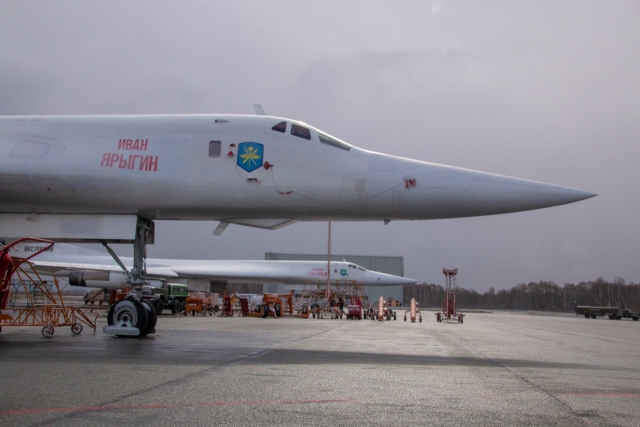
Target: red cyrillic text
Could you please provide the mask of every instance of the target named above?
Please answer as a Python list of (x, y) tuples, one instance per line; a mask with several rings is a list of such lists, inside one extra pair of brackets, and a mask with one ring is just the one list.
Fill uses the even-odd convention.
[(115, 153), (103, 153), (100, 166), (104, 167), (135, 170), (156, 172), (158, 168), (159, 157), (151, 155), (130, 155)]
[(118, 150), (139, 151), (146, 151), (148, 146), (148, 139), (134, 139), (136, 140), (128, 139), (120, 139), (118, 145)]

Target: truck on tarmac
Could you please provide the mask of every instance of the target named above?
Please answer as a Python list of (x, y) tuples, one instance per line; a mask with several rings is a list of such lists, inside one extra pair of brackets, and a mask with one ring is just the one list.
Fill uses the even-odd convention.
[(576, 315), (583, 315), (586, 319), (590, 318), (595, 319), (600, 316), (604, 317), (606, 315), (609, 319), (614, 320), (619, 320), (623, 318), (628, 318), (636, 321), (640, 320), (640, 316), (638, 313), (634, 313), (627, 309), (622, 310), (617, 307), (609, 307), (587, 306), (576, 306)]
[(161, 281), (153, 280), (150, 284), (142, 287), (142, 292), (141, 299), (149, 301), (155, 308), (158, 315), (162, 314), (165, 308), (171, 310), (171, 314), (177, 314), (183, 312), (185, 308), (187, 298), (189, 294), (187, 285), (170, 283), (163, 280)]

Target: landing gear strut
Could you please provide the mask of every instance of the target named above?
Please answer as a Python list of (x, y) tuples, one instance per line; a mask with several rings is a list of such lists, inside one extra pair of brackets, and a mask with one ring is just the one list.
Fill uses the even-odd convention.
[(152, 221), (138, 217), (134, 242), (133, 268), (129, 272), (112, 249), (107, 244), (105, 240), (102, 243), (114, 259), (127, 274), (127, 284), (132, 290), (129, 297), (114, 304), (108, 314), (108, 326), (103, 327), (103, 333), (123, 337), (142, 337), (154, 333), (157, 320), (157, 313), (155, 307), (148, 302), (140, 300), (142, 286), (148, 282), (146, 275), (146, 243), (153, 243), (154, 225)]

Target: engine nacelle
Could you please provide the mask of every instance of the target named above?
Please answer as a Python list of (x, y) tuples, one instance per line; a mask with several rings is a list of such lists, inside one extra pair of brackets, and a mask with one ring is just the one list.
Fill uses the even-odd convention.
[(127, 277), (126, 273), (99, 271), (72, 271), (69, 275), (69, 285), (74, 286), (88, 287), (112, 289), (122, 289), (127, 287)]

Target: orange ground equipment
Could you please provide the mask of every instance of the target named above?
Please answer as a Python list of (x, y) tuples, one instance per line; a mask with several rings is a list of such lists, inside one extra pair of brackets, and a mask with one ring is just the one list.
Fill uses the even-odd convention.
[(457, 311), (456, 296), (457, 278), (458, 268), (450, 270), (444, 268), (443, 273), (446, 279), (445, 294), (443, 301), (443, 308), (442, 312), (435, 312), (437, 322), (447, 321), (452, 319), (457, 320), (458, 323), (463, 323), (465, 315)]
[(222, 310), (220, 314), (220, 317), (225, 317), (223, 316), (232, 317), (234, 313), (234, 309), (232, 303), (231, 298), (227, 293), (225, 290), (225, 294), (223, 297), (223, 301)]
[[(5, 247), (0, 250), (0, 309), (5, 310), (8, 302), (11, 282), (15, 274), (25, 290), (27, 297), (27, 307), (19, 308), (14, 308), (12, 314), (0, 312), (0, 332), (2, 327), (17, 326), (42, 326), (41, 332), (44, 337), (51, 337), (54, 333), (54, 327), (70, 326), (73, 334), (80, 334), (83, 329), (83, 324), (92, 328), (95, 333), (96, 328), (95, 321), (97, 317), (92, 321), (80, 308), (65, 306), (57, 279), (54, 276), (53, 281), (57, 294), (57, 298), (54, 294), (51, 287), (47, 286), (30, 263), (29, 260), (39, 254), (52, 248), (55, 243), (49, 240), (34, 238), (22, 238)], [(13, 260), (10, 253), (11, 248), (25, 241), (41, 243), (45, 245), (35, 247), (33, 254), (26, 258)], [(36, 287), (48, 303), (36, 304), (31, 293), (27, 291), (27, 283)], [(21, 267), (24, 263), (28, 264), (34, 276), (32, 276)]]
[(412, 298), (410, 304), (410, 309), (406, 311), (405, 310), (404, 319), (405, 323), (407, 320), (407, 313), (410, 313), (410, 321), (413, 323), (417, 322), (416, 321), (416, 317), (419, 316), (419, 322), (422, 322), (422, 318), (421, 313), (419, 309), (417, 309), (417, 304), (415, 298)]
[[(258, 297), (258, 301), (254, 300), (252, 302), (250, 309), (247, 302), (247, 315), (250, 317), (257, 317), (266, 318), (270, 316), (277, 318), (281, 317), (285, 314), (292, 316), (294, 315), (293, 296), (293, 290), (292, 292), (280, 294), (272, 293), (265, 293), (262, 297)], [(308, 309), (303, 313), (301, 309), (299, 314), (295, 315), (299, 317), (308, 317), (309, 311)]]
[(381, 321), (385, 320), (390, 321), (392, 317), (395, 321), (397, 318), (397, 314), (392, 309), (388, 307), (386, 302), (381, 295), (379, 298), (377, 311), (376, 309), (369, 309), (369, 317), (373, 320), (377, 320)]
[(185, 316), (191, 315), (194, 316), (198, 314), (204, 317), (213, 314), (213, 308), (211, 295), (206, 293), (200, 292), (196, 292), (198, 293), (193, 293), (186, 298), (185, 313), (184, 311)]

